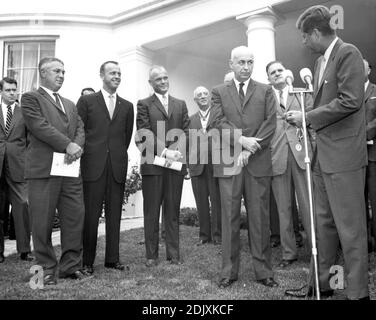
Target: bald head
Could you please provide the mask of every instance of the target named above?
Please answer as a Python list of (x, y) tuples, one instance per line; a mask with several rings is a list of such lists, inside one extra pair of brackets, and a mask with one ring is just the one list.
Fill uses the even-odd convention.
[(239, 82), (243, 82), (248, 80), (251, 76), (253, 70), (254, 56), (252, 50), (248, 47), (244, 46), (240, 46), (233, 49), (231, 53), (230, 68), (234, 72), (234, 76)]
[(193, 93), (194, 100), (200, 109), (200, 110), (204, 111), (208, 109), (210, 100), (210, 96), (209, 91), (208, 89), (202, 86), (200, 86), (196, 88)]
[(169, 89), (169, 80), (168, 75), (166, 69), (162, 66), (155, 65), (157, 66), (152, 66), (149, 71), (149, 82), (150, 84), (153, 88), (156, 93), (163, 95), (167, 93)]

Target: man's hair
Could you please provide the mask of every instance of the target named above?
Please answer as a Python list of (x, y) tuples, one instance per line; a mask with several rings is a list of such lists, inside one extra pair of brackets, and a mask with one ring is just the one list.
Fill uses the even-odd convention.
[(100, 74), (104, 74), (106, 65), (111, 63), (117, 65), (119, 65), (119, 63), (115, 61), (107, 61), (103, 63), (100, 67)]
[(205, 87), (203, 86), (199, 86), (194, 90), (193, 95), (193, 97), (196, 98), (197, 92), (201, 89), (205, 89), (209, 94), (209, 90)]
[(55, 57), (45, 57), (41, 59), (38, 65), (38, 69), (40, 73), (41, 72), (46, 64), (48, 64), (48, 63), (56, 61), (62, 64), (63, 65), (64, 65), (63, 61)]
[(318, 6), (313, 6), (305, 10), (299, 17), (296, 23), (296, 27), (303, 32), (309, 34), (315, 29), (319, 30), (324, 36), (329, 35), (334, 35), (336, 30), (331, 27), (331, 21), (332, 15), (327, 7), (320, 5), (316, 5)]
[(95, 93), (95, 90), (93, 88), (89, 87), (85, 88), (84, 87), (81, 91), (81, 97), (83, 95), (84, 91), (93, 91), (91, 92)]
[(245, 46), (240, 46), (233, 48), (231, 52), (231, 60), (233, 61), (235, 56), (240, 52), (244, 52), (245, 51), (253, 55), (253, 53), (251, 49), (249, 47)]
[(282, 65), (284, 67), (283, 63), (282, 62), (278, 60), (276, 60), (269, 62), (266, 66), (266, 72), (268, 76), (268, 71), (271, 65), (272, 66), (274, 64), (278, 63)]
[(160, 65), (153, 65), (149, 70), (149, 80), (151, 80), (151, 77), (154, 71), (157, 70), (162, 70), (167, 72), (165, 68), (166, 67), (164, 67)]
[(17, 87), (17, 81), (15, 79), (8, 77), (4, 77), (0, 82), (0, 90), (3, 90), (4, 83), (13, 84), (15, 84)]

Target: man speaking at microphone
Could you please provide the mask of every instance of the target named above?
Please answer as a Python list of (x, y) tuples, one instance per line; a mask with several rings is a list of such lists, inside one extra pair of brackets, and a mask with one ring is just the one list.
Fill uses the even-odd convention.
[[(365, 111), (363, 106), (364, 86), (364, 71), (361, 53), (354, 45), (345, 43), (336, 36), (335, 28), (331, 23), (331, 15), (327, 7), (321, 6), (313, 6), (302, 13), (296, 24), (302, 33), (303, 43), (313, 51), (322, 55), (316, 62), (314, 82), (313, 109), (306, 114), (307, 126), (316, 130), (316, 145), (312, 163), (318, 247), (319, 283), (322, 298), (333, 294), (330, 278), (330, 269), (336, 262), (336, 254), (340, 242), (343, 251), (347, 284), (347, 299), (369, 299), (368, 284), (367, 236), (364, 198), (365, 170), (367, 161)], [(302, 125), (302, 115), (300, 111), (288, 111), (287, 121), (298, 126)], [(307, 292), (312, 294), (312, 288)]]

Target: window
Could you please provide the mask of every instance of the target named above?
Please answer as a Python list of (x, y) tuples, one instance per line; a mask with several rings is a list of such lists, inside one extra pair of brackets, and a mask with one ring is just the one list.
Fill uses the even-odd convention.
[(3, 76), (7, 76), (16, 79), (18, 83), (18, 91), (19, 95), (25, 92), (39, 88), (39, 81), (38, 64), (40, 59), (47, 56), (55, 56), (55, 41), (13, 41), (11, 42), (4, 42), (4, 67)]

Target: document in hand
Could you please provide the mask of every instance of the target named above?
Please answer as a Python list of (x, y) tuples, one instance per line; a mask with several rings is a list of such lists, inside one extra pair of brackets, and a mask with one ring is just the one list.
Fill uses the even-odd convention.
[(177, 171), (181, 171), (182, 167), (182, 163), (177, 161), (169, 161), (165, 158), (157, 156), (155, 156), (153, 164), (159, 166), (171, 169)]
[(75, 177), (79, 177), (80, 165), (80, 161), (79, 159), (75, 161), (70, 164), (65, 163), (64, 161), (65, 157), (65, 153), (58, 153), (54, 152), (53, 154), (53, 158), (50, 175), (53, 176)]

